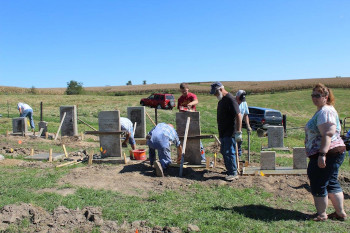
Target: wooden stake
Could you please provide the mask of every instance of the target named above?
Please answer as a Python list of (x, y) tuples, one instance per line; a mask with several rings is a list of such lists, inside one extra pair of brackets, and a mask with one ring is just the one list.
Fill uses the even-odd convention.
[(44, 129), (45, 128), (40, 128), (38, 135), (38, 137), (41, 137), (42, 133)]
[(81, 161), (77, 162), (79, 161), (72, 161), (70, 162), (69, 162), (62, 164), (56, 166), (56, 168), (62, 167), (70, 165), (73, 165), (78, 164), (83, 162)]
[(152, 119), (147, 112), (148, 111), (144, 111), (146, 112), (146, 114), (153, 124), (155, 127), (156, 125), (156, 124)]
[(135, 134), (137, 123), (136, 121), (134, 124), (133, 133), (134, 138), (135, 136)]
[(48, 132), (45, 132), (45, 139), (48, 139)]
[(99, 131), (84, 121), (79, 118), (77, 118), (77, 119), (87, 126), (95, 131)]
[(63, 116), (61, 121), (57, 132), (54, 140), (58, 140), (57, 139), (58, 136), (64, 121), (66, 114), (66, 112), (64, 112)]
[(215, 152), (214, 155), (214, 167), (216, 167), (217, 154)]
[(81, 132), (81, 139), (83, 142), (84, 138), (84, 134), (85, 133)]
[(31, 152), (31, 156), (35, 155), (34, 154), (34, 149), (32, 147)]
[(64, 144), (62, 145), (65, 155), (65, 157), (68, 158), (68, 153), (67, 153), (65, 145)]
[(210, 163), (209, 157), (206, 157), (206, 169), (209, 169)]
[(124, 164), (127, 164), (127, 161), (125, 151), (123, 155), (124, 155)]
[(92, 165), (93, 157), (93, 153), (92, 151), (89, 155), (88, 165)]
[(7, 129), (6, 131), (6, 137), (10, 136), (9, 135), (9, 131)]
[(181, 162), (180, 167), (179, 176), (182, 177), (183, 169), (184, 160), (186, 147), (187, 142), (187, 138), (189, 129), (190, 121), (190, 117), (187, 117), (187, 120), (186, 125), (184, 138), (182, 151), (181, 158)]
[(50, 149), (49, 152), (49, 162), (52, 162), (53, 161), (52, 154), (52, 149)]

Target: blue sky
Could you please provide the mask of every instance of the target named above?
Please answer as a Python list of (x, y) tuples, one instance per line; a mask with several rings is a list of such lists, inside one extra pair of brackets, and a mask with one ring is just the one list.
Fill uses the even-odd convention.
[(83, 83), (84, 87), (125, 85), (130, 79), (134, 85), (142, 84), (144, 79), (149, 84), (156, 83), (160, 84), (169, 83), (211, 81), (257, 81), (317, 78), (341, 76), (350, 78), (350, 1), (343, 0), (206, 0), (61, 0), (0, 0), (0, 86), (35, 87), (65, 87), (71, 79)]

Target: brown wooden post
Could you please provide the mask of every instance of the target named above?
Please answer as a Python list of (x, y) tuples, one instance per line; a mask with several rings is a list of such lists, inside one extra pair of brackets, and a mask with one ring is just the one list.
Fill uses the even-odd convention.
[(49, 152), (49, 162), (52, 162), (53, 161), (52, 156), (52, 149), (50, 149)]
[(92, 165), (93, 157), (93, 151), (91, 151), (89, 155), (88, 165)]
[(35, 155), (34, 154), (34, 149), (32, 147), (31, 152), (31, 156)]
[(45, 132), (45, 139), (48, 139), (48, 132)]
[(68, 153), (67, 153), (65, 145), (64, 144), (62, 145), (65, 155), (65, 157), (68, 158)]

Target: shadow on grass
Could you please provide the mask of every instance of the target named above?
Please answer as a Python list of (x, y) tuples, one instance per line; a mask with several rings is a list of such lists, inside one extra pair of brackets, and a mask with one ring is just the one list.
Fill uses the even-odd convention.
[(215, 210), (224, 211), (230, 210), (233, 212), (235, 212), (245, 216), (245, 217), (257, 220), (269, 222), (271, 221), (290, 220), (292, 220), (303, 221), (307, 219), (308, 215), (298, 211), (293, 210), (281, 209), (277, 209), (262, 205), (246, 205), (244, 206), (239, 206), (231, 208), (216, 207), (212, 208)]
[(119, 172), (121, 173), (125, 173), (140, 172), (140, 174), (142, 174), (146, 176), (155, 176), (153, 168), (149, 165), (149, 161), (148, 164), (145, 160), (145, 162), (134, 164), (124, 165), (123, 169)]

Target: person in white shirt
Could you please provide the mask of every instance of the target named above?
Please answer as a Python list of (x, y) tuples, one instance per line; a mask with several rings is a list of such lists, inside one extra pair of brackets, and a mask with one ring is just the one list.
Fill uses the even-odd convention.
[(30, 119), (30, 123), (31, 129), (35, 130), (35, 126), (33, 118), (33, 110), (28, 104), (19, 102), (17, 105), (17, 109), (19, 110), (20, 116), (21, 117), (28, 117)]
[[(239, 90), (236, 94), (236, 99), (239, 105), (239, 109), (242, 116), (242, 120), (244, 120), (246, 124), (247, 132), (247, 133), (251, 133), (252, 130), (250, 126), (249, 119), (249, 115), (248, 117), (249, 112), (248, 105), (246, 101), (246, 92), (243, 90)], [(238, 153), (239, 157), (241, 157), (242, 153), (242, 141), (238, 142), (237, 141)]]

